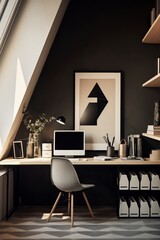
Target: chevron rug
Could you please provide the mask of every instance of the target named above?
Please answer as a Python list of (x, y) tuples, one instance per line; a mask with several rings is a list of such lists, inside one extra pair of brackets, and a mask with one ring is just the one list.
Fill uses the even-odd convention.
[(153, 218), (143, 219), (139, 218), (133, 219), (119, 219), (117, 216), (116, 210), (111, 208), (99, 208), (93, 209), (95, 215), (95, 219), (91, 218), (86, 208), (79, 208), (75, 209), (75, 226), (71, 229), (70, 220), (64, 213), (65, 209), (58, 208), (56, 212), (49, 223), (46, 223), (46, 221), (50, 208), (30, 208), (20, 208), (16, 210), (8, 220), (4, 220), (0, 222), (0, 239), (14, 239), (18, 240), (29, 239), (29, 240), (33, 239), (41, 239), (45, 240), (50, 239), (76, 240), (101, 239), (143, 239), (147, 240), (156, 239), (160, 239), (160, 219)]

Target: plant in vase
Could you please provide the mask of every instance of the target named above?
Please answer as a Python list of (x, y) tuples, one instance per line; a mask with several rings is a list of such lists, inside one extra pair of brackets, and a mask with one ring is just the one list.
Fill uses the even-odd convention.
[(56, 119), (56, 118), (52, 116), (48, 116), (44, 113), (38, 114), (38, 116), (32, 116), (32, 115), (27, 113), (25, 118), (24, 121), (24, 125), (25, 125), (27, 130), (29, 130), (29, 135), (27, 147), (26, 153), (27, 157), (36, 157), (40, 156), (39, 136), (39, 135), (44, 129), (47, 123), (48, 124), (52, 122), (52, 121)]

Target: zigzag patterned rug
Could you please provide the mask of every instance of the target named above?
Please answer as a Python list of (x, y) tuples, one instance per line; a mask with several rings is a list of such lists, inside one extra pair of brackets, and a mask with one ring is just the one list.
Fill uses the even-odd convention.
[(41, 239), (45, 240), (50, 239), (57, 240), (61, 239), (66, 240), (86, 240), (90, 239), (94, 240), (99, 239), (103, 240), (108, 239), (146, 239), (144, 240), (160, 239), (160, 218), (147, 218), (143, 219), (139, 218), (133, 219), (119, 219), (115, 210), (106, 208), (99, 208), (93, 209), (95, 215), (95, 219), (90, 218), (89, 214), (86, 208), (81, 208), (75, 209), (75, 226), (71, 229), (70, 220), (66, 215), (62, 213), (65, 209), (57, 209), (57, 213), (55, 213), (50, 222), (46, 224), (46, 220), (50, 209), (42, 208), (21, 208), (16, 210), (8, 220), (4, 220), (0, 222), (0, 239), (11, 240), (11, 239), (22, 240), (27, 239), (32, 240), (36, 239), (40, 240)]

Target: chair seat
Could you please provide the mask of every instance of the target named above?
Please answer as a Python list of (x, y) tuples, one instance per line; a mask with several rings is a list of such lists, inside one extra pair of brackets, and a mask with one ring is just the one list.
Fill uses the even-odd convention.
[(81, 184), (81, 185), (83, 188), (84, 189), (95, 187), (95, 185), (93, 184)]
[(71, 193), (72, 192), (82, 191), (89, 188), (95, 187), (95, 185), (93, 184), (78, 184), (72, 187), (73, 188), (66, 189), (62, 189), (62, 191), (70, 193), (69, 192)]

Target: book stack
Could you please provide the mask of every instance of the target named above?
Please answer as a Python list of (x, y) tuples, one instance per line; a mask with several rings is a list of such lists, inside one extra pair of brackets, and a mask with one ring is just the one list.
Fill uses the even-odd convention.
[(147, 134), (156, 135), (160, 135), (160, 125), (156, 126), (152, 125), (148, 125), (147, 130)]

